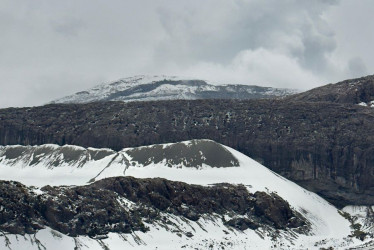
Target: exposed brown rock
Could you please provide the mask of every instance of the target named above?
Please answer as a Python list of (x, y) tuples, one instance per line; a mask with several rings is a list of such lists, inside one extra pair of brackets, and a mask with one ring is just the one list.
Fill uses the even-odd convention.
[[(101, 180), (87, 186), (69, 187), (53, 187), (47, 186), (42, 188), (43, 194), (36, 194), (29, 188), (17, 182), (0, 181), (0, 230), (18, 234), (33, 233), (46, 226), (65, 234), (73, 236), (82, 235), (94, 236), (107, 234), (109, 232), (129, 233), (133, 231), (148, 231), (143, 221), (150, 223), (157, 221), (161, 223), (168, 220), (159, 213), (173, 214), (195, 221), (205, 214), (223, 214), (246, 215), (248, 219), (242, 227), (240, 222), (230, 222), (226, 225), (235, 227), (240, 230), (248, 229), (249, 221), (254, 225), (258, 225), (284, 229), (301, 227), (306, 225), (305, 219), (299, 214), (291, 209), (286, 201), (277, 196), (257, 192), (253, 194), (249, 193), (245, 187), (240, 185), (220, 184), (213, 186), (207, 187), (171, 181), (159, 178), (149, 179), (138, 179), (131, 177), (117, 177)], [(131, 207), (118, 201), (124, 198), (134, 203)], [(260, 204), (276, 204), (265, 208)]]

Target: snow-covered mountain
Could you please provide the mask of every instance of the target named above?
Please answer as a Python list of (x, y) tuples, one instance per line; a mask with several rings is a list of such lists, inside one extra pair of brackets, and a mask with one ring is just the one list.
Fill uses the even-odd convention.
[(174, 76), (150, 76), (140, 75), (121, 79), (116, 81), (99, 85), (87, 90), (76, 93), (72, 95), (55, 100), (50, 103), (85, 103), (99, 101), (141, 101), (164, 100), (187, 99), (253, 99), (264, 98), (283, 97), (297, 92), (296, 90), (288, 89), (266, 87), (242, 85), (214, 85), (202, 80), (192, 80)]
[(127, 148), (117, 152), (113, 150), (51, 145), (33, 146), (5, 146), (0, 148), (0, 248), (16, 249), (182, 249), (305, 249), (365, 247), (373, 247), (372, 235), (351, 218), (358, 214), (357, 209), (348, 207), (343, 213), (317, 195), (308, 191), (278, 175), (246, 156), (230, 148), (209, 140), (192, 140), (178, 143), (146, 146), (135, 148)]

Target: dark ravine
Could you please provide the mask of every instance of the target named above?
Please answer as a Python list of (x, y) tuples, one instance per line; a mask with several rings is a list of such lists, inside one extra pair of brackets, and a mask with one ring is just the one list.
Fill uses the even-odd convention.
[(253, 158), (278, 173), (312, 191), (316, 192), (339, 207), (351, 204), (369, 205), (374, 204), (374, 109), (357, 105), (326, 102), (304, 102), (285, 100), (201, 100), (181, 101), (135, 102), (131, 103), (113, 102), (104, 103), (49, 105), (30, 108), (10, 108), (0, 110), (0, 145), (23, 144), (39, 145), (47, 143), (80, 145), (86, 147), (107, 147), (117, 150), (127, 147), (174, 142), (193, 139), (211, 139), (236, 149)]
[[(138, 179), (131, 177), (114, 177), (101, 180), (87, 186), (65, 187), (56, 187), (46, 186), (42, 188), (43, 193), (34, 193), (32, 189), (17, 182), (0, 181), (0, 232), (15, 234), (32, 234), (45, 227), (49, 227), (64, 234), (71, 236), (86, 235), (93, 237), (99, 235), (104, 235), (110, 232), (123, 233), (130, 233), (134, 231), (148, 231), (146, 224), (159, 223), (169, 223), (166, 214), (179, 216), (192, 221), (197, 221), (201, 216), (217, 214), (223, 217), (227, 212), (239, 216), (223, 223), (228, 227), (233, 227), (239, 230), (244, 230), (248, 228), (269, 227), (275, 229), (296, 229), (306, 234), (309, 229), (308, 223), (303, 216), (292, 209), (288, 203), (276, 194), (269, 194), (262, 192), (249, 193), (246, 187), (241, 185), (219, 184), (207, 187), (166, 180), (161, 178), (147, 179)], [(124, 205), (119, 201), (124, 198), (134, 203), (130, 206)]]

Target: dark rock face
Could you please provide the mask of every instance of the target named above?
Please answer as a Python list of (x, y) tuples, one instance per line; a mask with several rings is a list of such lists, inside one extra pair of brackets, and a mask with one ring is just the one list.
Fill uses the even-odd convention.
[(293, 216), (292, 211), (289, 206), (289, 204), (276, 194), (272, 194), (271, 196), (264, 192), (256, 192), (255, 195), (256, 200), (254, 208), (255, 212), (255, 215), (264, 218), (270, 222), (272, 222), (276, 228), (281, 228), (285, 225), (289, 225), (291, 227), (298, 227), (300, 222), (301, 221), (295, 220), (296, 221), (290, 220)]
[(353, 204), (369, 205), (374, 203), (374, 109), (357, 105), (341, 104), (325, 102), (298, 102), (282, 100), (196, 100), (192, 101), (168, 101), (123, 103), (119, 102), (97, 103), (78, 105), (50, 105), (32, 108), (12, 108), (0, 110), (0, 145), (17, 144), (38, 144), (53, 143), (62, 145), (67, 143), (87, 147), (107, 147), (117, 150), (127, 147), (174, 142), (193, 139), (210, 139), (239, 150), (280, 174), (317, 193), (338, 206)]
[[(240, 220), (226, 222), (226, 226), (232, 226), (240, 230), (244, 230), (250, 227), (255, 229), (260, 226), (267, 226), (278, 229), (299, 228), (307, 229), (307, 223), (301, 215), (291, 209), (288, 203), (274, 193), (270, 195), (262, 192), (252, 194), (247, 191), (246, 187), (227, 184), (219, 184), (209, 187), (194, 185), (157, 178), (153, 179), (138, 179), (131, 177), (118, 177), (101, 180), (88, 186), (69, 187), (53, 187), (47, 186), (42, 188), (43, 194), (36, 194), (29, 188), (17, 182), (0, 181), (0, 230), (11, 233), (18, 234), (33, 233), (46, 226), (70, 236), (85, 235), (93, 236), (106, 234), (110, 232), (127, 233), (134, 231), (148, 231), (143, 222), (151, 223), (156, 221), (161, 222), (168, 219), (159, 212), (181, 216), (194, 221), (207, 214), (222, 214), (233, 213), (239, 215), (246, 215), (244, 223)], [(120, 202), (124, 198), (134, 203), (130, 206)]]
[(44, 221), (41, 217), (41, 213), (33, 208), (37, 202), (37, 198), (32, 196), (21, 183), (15, 182), (0, 181), (0, 226), (1, 230), (11, 233), (33, 233), (37, 230), (43, 228)]

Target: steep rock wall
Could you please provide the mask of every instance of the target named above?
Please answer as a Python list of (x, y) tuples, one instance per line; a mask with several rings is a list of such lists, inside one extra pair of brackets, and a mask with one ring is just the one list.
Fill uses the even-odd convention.
[(353, 204), (365, 205), (374, 203), (374, 109), (357, 105), (341, 104), (326, 102), (299, 102), (276, 100), (196, 100), (192, 101), (169, 101), (124, 103), (118, 102), (94, 103), (79, 105), (52, 105), (30, 108), (12, 108), (0, 110), (0, 145), (20, 144), (29, 145), (52, 143), (61, 145), (72, 144), (87, 147), (107, 147), (117, 150), (127, 147), (173, 142), (192, 139), (211, 139), (234, 148), (255, 159), (280, 174), (321, 195), (338, 206)]

